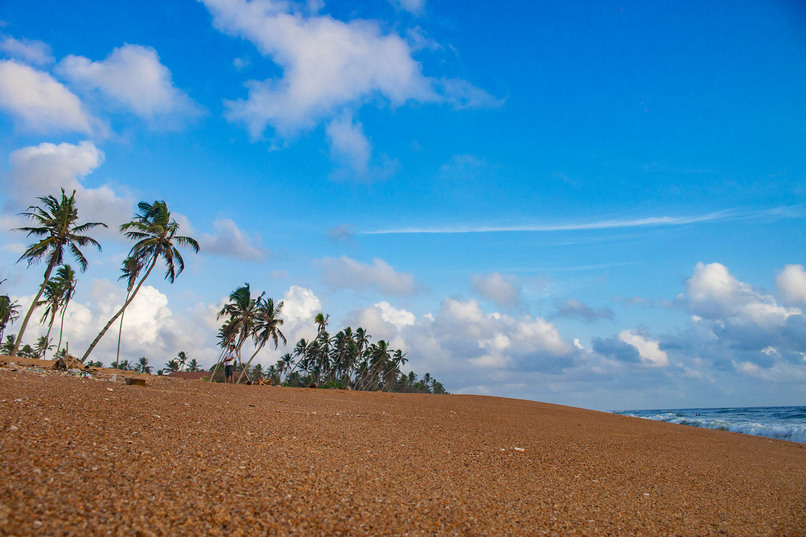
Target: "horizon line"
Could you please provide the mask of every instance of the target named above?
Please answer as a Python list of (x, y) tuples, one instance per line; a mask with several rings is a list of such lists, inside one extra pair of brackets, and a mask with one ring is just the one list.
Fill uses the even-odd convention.
[(746, 219), (754, 219), (773, 216), (788, 218), (800, 218), (804, 217), (801, 204), (758, 211), (752, 211), (742, 212), (731, 209), (709, 213), (703, 215), (683, 216), (664, 216), (633, 219), (608, 219), (590, 222), (583, 222), (563, 224), (546, 225), (480, 226), (414, 227), (398, 228), (363, 231), (359, 231), (358, 235), (419, 234), (456, 234), (479, 233), (532, 232), (580, 231), (644, 227), (663, 227)]

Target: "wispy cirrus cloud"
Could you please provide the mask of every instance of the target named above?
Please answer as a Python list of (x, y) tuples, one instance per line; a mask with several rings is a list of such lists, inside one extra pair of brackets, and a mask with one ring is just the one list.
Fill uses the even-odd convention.
[(748, 220), (802, 218), (806, 216), (806, 212), (802, 206), (789, 206), (763, 210), (745, 211), (731, 209), (698, 215), (668, 216), (654, 216), (639, 218), (606, 219), (555, 224), (530, 224), (497, 226), (491, 225), (462, 225), (438, 227), (405, 227), (362, 231), (357, 234), (364, 235), (411, 234), (451, 234), (474, 233), (531, 232), (550, 232), (600, 230), (648, 227), (664, 227), (729, 221)]

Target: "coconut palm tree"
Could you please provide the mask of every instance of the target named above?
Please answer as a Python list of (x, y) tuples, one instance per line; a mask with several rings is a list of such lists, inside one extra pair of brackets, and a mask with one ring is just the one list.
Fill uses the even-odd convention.
[(195, 358), (189, 361), (187, 369), (190, 372), (197, 372), (202, 370), (200, 365)]
[(33, 348), (34, 356), (32, 357), (39, 359), (44, 359), (45, 357), (46, 351), (53, 348), (53, 344), (50, 344), (49, 340), (46, 336), (42, 336), (38, 338), (35, 347)]
[(48, 323), (47, 331), (44, 337), (48, 340), (56, 315), (61, 307), (63, 296), (63, 290), (57, 277), (53, 277), (48, 281), (43, 294), (45, 298), (39, 302), (37, 306), (45, 305), (46, 307), (40, 320), (40, 323)]
[(329, 314), (324, 314), (321, 312), (315, 316), (314, 322), (317, 326), (318, 335), (325, 331), (326, 327), (328, 324)]
[[(122, 269), (122, 274), (118, 279), (126, 279), (127, 283), (127, 290), (126, 301), (128, 301), (140, 273), (143, 267), (143, 259), (138, 257), (128, 256), (124, 259)], [(121, 314), (116, 354), (116, 365), (119, 360), (123, 323), (125, 315), (125, 310)]]
[(0, 338), (1, 340), (6, 326), (19, 318), (19, 306), (17, 302), (11, 300), (9, 296), (3, 294), (0, 298)]
[(76, 259), (82, 272), (86, 269), (88, 263), (86, 258), (79, 248), (92, 244), (101, 250), (101, 246), (95, 239), (83, 234), (97, 226), (108, 227), (104, 223), (94, 222), (78, 224), (78, 212), (75, 197), (75, 189), (69, 198), (62, 188), (60, 200), (51, 195), (38, 198), (43, 206), (32, 205), (21, 214), (33, 220), (35, 225), (16, 229), (41, 238), (38, 242), (29, 246), (17, 261), (26, 260), (29, 267), (45, 258), (47, 265), (42, 283), (23, 321), (11, 355), (15, 356), (31, 316), (38, 303), (55, 267), (63, 262), (66, 249)]
[(10, 355), (15, 345), (16, 341), (16, 337), (13, 335), (8, 335), (5, 342), (0, 346), (0, 352), (4, 355)]
[(57, 271), (56, 280), (58, 288), (61, 290), (61, 314), (59, 334), (59, 339), (56, 348), (57, 350), (61, 348), (64, 324), (64, 320), (67, 308), (76, 291), (77, 285), (77, 280), (74, 272), (70, 265), (62, 265)]
[(226, 340), (222, 342), (223, 346), (227, 346), (229, 342), (234, 342), (239, 356), (241, 348), (245, 341), (253, 335), (258, 314), (258, 301), (263, 299), (264, 294), (252, 299), (250, 284), (246, 283), (230, 294), (230, 302), (224, 306), (216, 318), (226, 317), (221, 333)]
[(135, 371), (146, 374), (151, 374), (152, 370), (152, 366), (149, 365), (147, 357), (141, 357), (138, 362), (134, 369)]
[(163, 370), (164, 371), (172, 372), (179, 371), (180, 366), (178, 360), (175, 358), (167, 361)]
[(256, 312), (252, 335), (256, 348), (238, 379), (236, 383), (240, 383), (249, 365), (258, 353), (265, 345), (268, 341), (273, 341), (276, 350), (278, 348), (280, 339), (285, 346), (287, 342), (286, 338), (280, 329), (284, 322), (280, 317), (283, 305), (282, 300), (275, 306), (273, 299), (269, 298), (263, 299), (263, 293), (257, 300)]
[(257, 381), (258, 381), (266, 377), (266, 372), (260, 363), (251, 368), (251, 376)]
[(188, 356), (186, 352), (181, 350), (178, 354), (177, 359), (178, 362), (180, 367), (180, 371), (184, 371), (186, 367), (186, 365), (188, 361)]
[(171, 284), (184, 269), (184, 262), (177, 246), (190, 246), (196, 253), (200, 250), (196, 240), (190, 237), (177, 235), (180, 226), (172, 217), (164, 201), (156, 201), (152, 204), (143, 201), (138, 204), (139, 214), (135, 214), (135, 219), (120, 226), (126, 237), (136, 242), (128, 256), (136, 259), (148, 268), (118, 312), (110, 320), (90, 345), (81, 360), (83, 363), (109, 328), (130, 304), (160, 258), (164, 260), (167, 268), (165, 277)]

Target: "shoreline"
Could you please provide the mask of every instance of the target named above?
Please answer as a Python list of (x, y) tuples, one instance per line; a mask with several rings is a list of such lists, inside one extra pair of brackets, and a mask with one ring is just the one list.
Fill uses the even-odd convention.
[(806, 445), (548, 404), (486, 396), (401, 394), (215, 384), (148, 375), (145, 387), (108, 382), (105, 370), (89, 380), (58, 373), (0, 370), (0, 535), (50, 534), (177, 535), (382, 535), (670, 535), (803, 535), (806, 525)]

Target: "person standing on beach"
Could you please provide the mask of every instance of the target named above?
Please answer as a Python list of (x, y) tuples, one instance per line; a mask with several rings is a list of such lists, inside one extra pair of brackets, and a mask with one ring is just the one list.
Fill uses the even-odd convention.
[(234, 384), (234, 373), (236, 356), (236, 352), (234, 343), (230, 343), (229, 349), (224, 356), (223, 360), (225, 373), (225, 383), (229, 382)]

